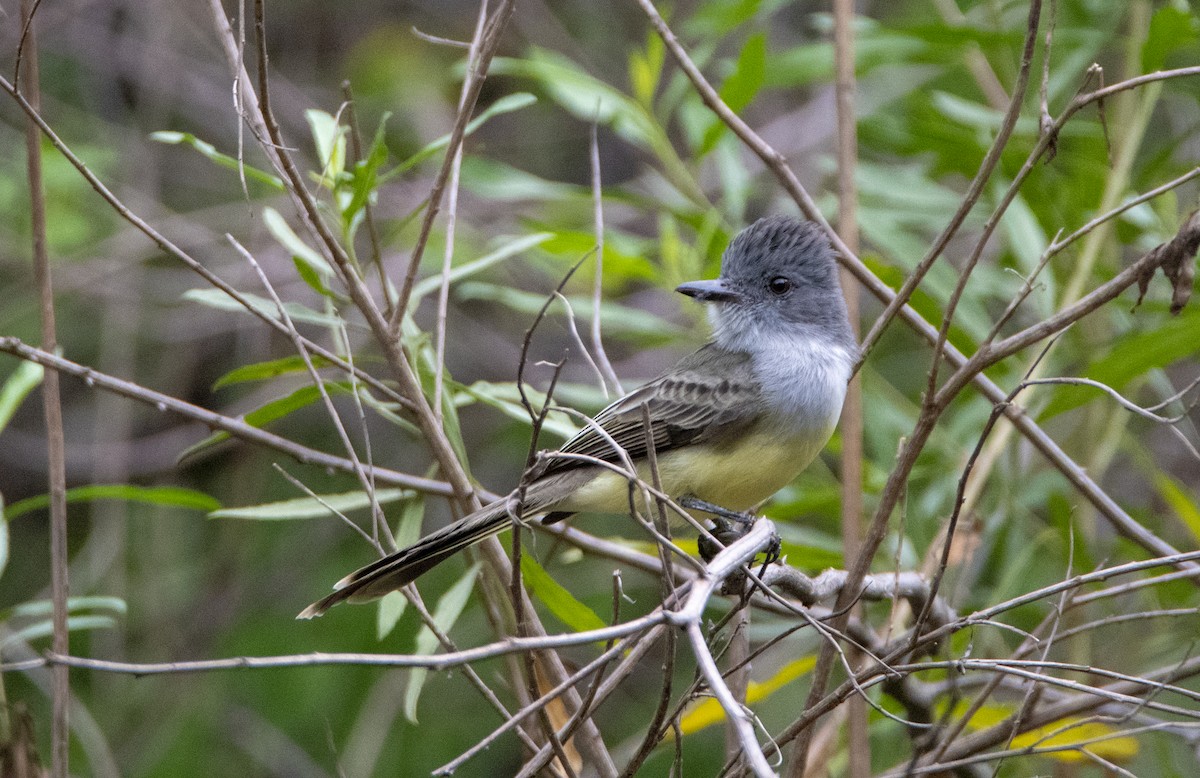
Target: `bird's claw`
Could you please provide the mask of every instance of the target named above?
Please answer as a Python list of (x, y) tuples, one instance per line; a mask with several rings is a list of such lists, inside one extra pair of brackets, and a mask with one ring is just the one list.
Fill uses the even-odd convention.
[[(753, 513), (733, 511), (692, 496), (685, 496), (678, 501), (681, 506), (690, 510), (703, 511), (712, 515), (714, 527), (709, 534), (700, 536), (698, 540), (698, 550), (705, 562), (710, 562), (722, 549), (744, 536), (757, 519)], [(764, 566), (777, 562), (781, 555), (781, 543), (778, 537), (773, 537), (771, 544), (766, 551)]]

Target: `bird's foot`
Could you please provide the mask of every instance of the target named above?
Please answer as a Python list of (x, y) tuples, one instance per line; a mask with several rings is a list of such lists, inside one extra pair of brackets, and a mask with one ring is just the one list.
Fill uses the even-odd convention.
[[(698, 540), (698, 549), (705, 562), (709, 562), (725, 547), (744, 536), (757, 518), (754, 513), (733, 511), (692, 496), (685, 496), (679, 500), (679, 504), (686, 509), (703, 511), (712, 515), (714, 527), (708, 535), (701, 535)], [(769, 565), (779, 559), (781, 550), (779, 538), (775, 538), (771, 546), (767, 551), (764, 564)]]

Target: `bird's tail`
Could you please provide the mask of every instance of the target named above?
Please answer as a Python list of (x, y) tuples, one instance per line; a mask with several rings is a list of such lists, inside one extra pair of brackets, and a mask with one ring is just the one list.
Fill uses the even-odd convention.
[(423, 538), (413, 545), (382, 558), (350, 574), (334, 585), (334, 592), (304, 609), (296, 618), (309, 619), (321, 615), (332, 606), (343, 601), (362, 602), (380, 597), (409, 583), (450, 556), (511, 526), (511, 520), (505, 506), (506, 500), (501, 499)]

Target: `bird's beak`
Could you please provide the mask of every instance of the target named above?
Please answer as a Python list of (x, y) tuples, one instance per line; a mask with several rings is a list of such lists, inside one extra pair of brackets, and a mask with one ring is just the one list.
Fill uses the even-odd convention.
[(742, 295), (732, 289), (721, 279), (712, 279), (689, 282), (679, 285), (675, 290), (700, 302), (735, 302), (742, 300)]

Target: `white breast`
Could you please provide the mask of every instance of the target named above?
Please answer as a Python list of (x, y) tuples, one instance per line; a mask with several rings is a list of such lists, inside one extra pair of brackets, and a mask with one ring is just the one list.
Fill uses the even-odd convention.
[(764, 397), (780, 423), (796, 431), (832, 430), (840, 416), (854, 356), (845, 348), (830, 341), (812, 338), (768, 337), (759, 341), (753, 357), (754, 370), (761, 385)]

